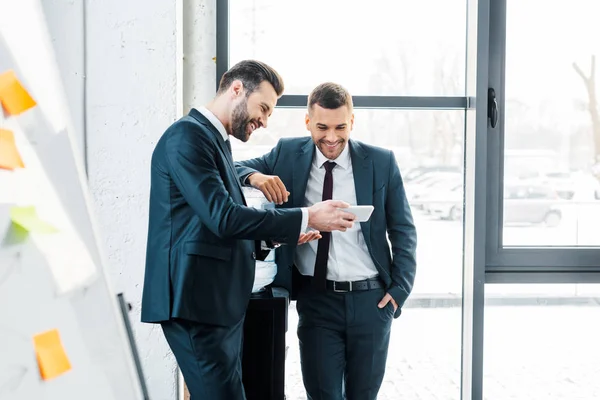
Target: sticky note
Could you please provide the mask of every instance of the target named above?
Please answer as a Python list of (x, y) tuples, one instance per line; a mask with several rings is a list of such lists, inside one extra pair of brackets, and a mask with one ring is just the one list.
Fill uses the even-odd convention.
[(47, 380), (60, 376), (71, 369), (71, 365), (61, 342), (59, 333), (57, 329), (54, 329), (34, 336), (33, 340), (34, 344), (37, 362), (42, 379)]
[(13, 170), (17, 168), (24, 168), (24, 164), (16, 146), (14, 137), (13, 132), (4, 129), (0, 129), (0, 168), (4, 169)]
[(36, 103), (27, 91), (22, 85), (13, 70), (8, 71), (0, 74), (0, 102), (8, 115), (17, 115), (37, 105)]
[(34, 207), (29, 205), (28, 207), (12, 207), (10, 210), (10, 217), (13, 223), (24, 229), (30, 233), (36, 233), (47, 234), (54, 233), (58, 231), (54, 226), (40, 219)]

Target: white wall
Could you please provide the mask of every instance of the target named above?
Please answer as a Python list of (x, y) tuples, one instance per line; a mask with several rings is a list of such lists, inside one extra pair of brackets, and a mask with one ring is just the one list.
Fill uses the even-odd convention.
[[(186, 112), (193, 106), (204, 104), (214, 95), (215, 83), (215, 0), (88, 0), (84, 3), (71, 0), (42, 0), (65, 84), (74, 124), (81, 144), (87, 143), (87, 160), (89, 181), (94, 201), (104, 248), (108, 256), (108, 276), (117, 292), (124, 292), (126, 298), (135, 307), (130, 315), (147, 382), (152, 400), (175, 400), (178, 394), (176, 365), (159, 326), (139, 323), (144, 267), (147, 228), (150, 160), (155, 143), (167, 127), (178, 118), (178, 104)], [(178, 45), (182, 46), (185, 56), (182, 65), (178, 57)], [(183, 19), (177, 15), (177, 4), (183, 4)], [(183, 94), (176, 89), (183, 84)]]
[(183, 71), (184, 85), (183, 89), (184, 107), (184, 112), (188, 112), (191, 107), (205, 104), (214, 96), (216, 87), (216, 64), (213, 59), (216, 55), (216, 0), (184, 0), (184, 17), (183, 44), (184, 58)]
[(163, 130), (176, 119), (176, 27), (174, 2), (161, 0), (99, 0), (88, 2), (86, 13), (87, 35), (87, 100), (86, 104), (88, 171), (89, 180), (108, 257), (109, 273), (117, 291), (124, 291), (127, 300), (133, 304), (134, 310), (130, 315), (133, 321), (136, 339), (152, 399), (176, 399), (175, 363), (164, 340), (160, 326), (139, 324), (140, 303), (143, 278), (147, 225), (149, 184), (149, 164), (153, 147)]
[(85, 121), (85, 89), (84, 52), (85, 46), (84, 23), (83, 13), (85, 4), (81, 1), (75, 2), (71, 0), (41, 0), (55, 52), (70, 109), (70, 112), (81, 157), (83, 160), (85, 141), (84, 135)]

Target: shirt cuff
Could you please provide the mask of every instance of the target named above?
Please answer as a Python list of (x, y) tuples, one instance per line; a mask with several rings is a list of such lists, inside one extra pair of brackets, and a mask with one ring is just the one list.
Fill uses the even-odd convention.
[(252, 172), (247, 175), (246, 176), (243, 181), (243, 185), (248, 187), (252, 187), (251, 186), (249, 182), (249, 177), (257, 172)]
[(306, 232), (306, 231), (308, 227), (308, 208), (304, 207), (305, 208), (301, 208), (302, 214), (302, 219), (301, 228), (300, 232), (302, 233)]

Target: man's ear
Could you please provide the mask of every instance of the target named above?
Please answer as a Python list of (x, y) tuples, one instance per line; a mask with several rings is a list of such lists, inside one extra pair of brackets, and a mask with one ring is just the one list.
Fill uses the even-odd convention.
[(231, 84), (229, 89), (232, 97), (234, 98), (243, 95), (244, 91), (244, 86), (241, 80), (234, 80)]
[(308, 111), (305, 116), (305, 121), (306, 129), (309, 130), (310, 118)]
[(354, 114), (352, 113), (350, 121), (350, 128), (351, 132), (353, 130), (354, 122)]

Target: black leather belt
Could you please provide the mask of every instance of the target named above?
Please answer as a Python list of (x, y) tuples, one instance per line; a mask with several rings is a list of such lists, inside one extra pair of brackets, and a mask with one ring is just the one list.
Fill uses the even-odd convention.
[(362, 291), (375, 289), (379, 289), (384, 287), (383, 283), (377, 278), (373, 278), (364, 280), (356, 281), (336, 281), (326, 280), (326, 288), (335, 292), (343, 292)]

